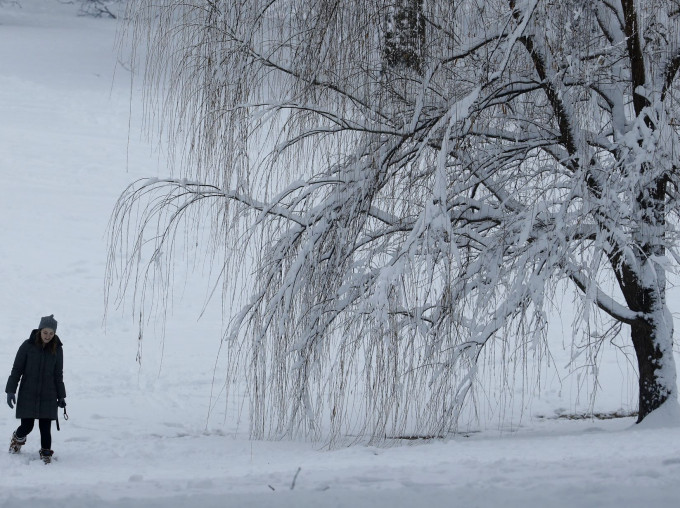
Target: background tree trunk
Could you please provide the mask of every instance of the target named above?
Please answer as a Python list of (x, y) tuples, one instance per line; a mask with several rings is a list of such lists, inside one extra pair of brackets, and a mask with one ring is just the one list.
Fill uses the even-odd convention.
[(412, 69), (419, 73), (423, 71), (425, 40), (425, 19), (423, 11), (423, 0), (396, 0), (387, 16), (387, 29), (385, 35), (384, 57), (388, 65), (394, 67), (404, 67)]

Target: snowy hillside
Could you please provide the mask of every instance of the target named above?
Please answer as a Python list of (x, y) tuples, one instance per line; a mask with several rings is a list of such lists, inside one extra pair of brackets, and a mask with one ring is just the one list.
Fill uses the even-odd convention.
[[(138, 347), (138, 329), (129, 309), (109, 308), (105, 320), (104, 279), (107, 250), (106, 228), (116, 199), (127, 185), (139, 177), (167, 175), (162, 156), (141, 136), (141, 92), (123, 62), (116, 65), (116, 20), (77, 17), (78, 6), (54, 0), (22, 0), (0, 4), (0, 179), (0, 373), (7, 377), (17, 348), (44, 315), (55, 313), (64, 347), (68, 412), (70, 417), (52, 437), (57, 461), (48, 467), (36, 460), (39, 444), (37, 428), (18, 457), (0, 452), (0, 507), (62, 506), (72, 508), (97, 507), (249, 507), (432, 506), (575, 507), (676, 506), (680, 493), (680, 427), (636, 426), (632, 418), (601, 421), (539, 418), (585, 410), (590, 402), (579, 398), (579, 376), (551, 375), (540, 396), (530, 403), (518, 402), (517, 415), (501, 427), (493, 421), (445, 441), (404, 441), (383, 449), (359, 445), (329, 451), (321, 443), (249, 441), (246, 406), (232, 398), (227, 408), (220, 392), (220, 369), (214, 365), (221, 338), (222, 319), (215, 304), (198, 320), (207, 293), (200, 274), (179, 275), (168, 316), (148, 323), (142, 348)], [(602, 386), (594, 408), (605, 412), (634, 409), (636, 394), (631, 368), (613, 351), (602, 366)], [(7, 442), (17, 425), (13, 411), (4, 405), (0, 413), (0, 443)]]

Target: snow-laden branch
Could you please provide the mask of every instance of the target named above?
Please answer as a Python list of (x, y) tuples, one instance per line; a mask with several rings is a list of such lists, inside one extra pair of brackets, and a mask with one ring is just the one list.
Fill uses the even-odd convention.
[(619, 303), (613, 298), (605, 293), (602, 289), (596, 286), (594, 290), (590, 287), (596, 283), (592, 282), (586, 282), (585, 277), (581, 274), (574, 270), (569, 270), (569, 276), (576, 286), (582, 291), (584, 295), (588, 295), (594, 293), (593, 299), (595, 304), (602, 310), (618, 321), (628, 324), (633, 324), (645, 316), (641, 313), (632, 311), (627, 307)]

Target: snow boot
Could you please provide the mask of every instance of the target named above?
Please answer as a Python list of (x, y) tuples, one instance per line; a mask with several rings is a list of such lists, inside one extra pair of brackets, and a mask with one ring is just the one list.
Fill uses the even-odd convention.
[(52, 458), (54, 452), (52, 450), (41, 448), (39, 452), (40, 457), (42, 461), (46, 464), (49, 464), (51, 462)]
[(26, 442), (26, 437), (20, 438), (16, 435), (16, 431), (14, 431), (11, 440), (9, 448), (9, 453), (19, 453), (22, 447)]

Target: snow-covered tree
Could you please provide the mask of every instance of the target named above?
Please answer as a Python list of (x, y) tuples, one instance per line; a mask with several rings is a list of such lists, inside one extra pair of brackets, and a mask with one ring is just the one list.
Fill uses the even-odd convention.
[(473, 393), (480, 363), (506, 365), (501, 384), (524, 362), (549, 351), (546, 310), (556, 289), (571, 285), (580, 299), (575, 345), (597, 349), (603, 341), (629, 330), (639, 371), (639, 421), (676, 395), (672, 318), (665, 300), (666, 273), (677, 261), (678, 164), (680, 8), (679, 0), (193, 0), (135, 0), (129, 9), (130, 33), (139, 43), (149, 41), (145, 65), (151, 105), (160, 105), (159, 123), (175, 155), (177, 178), (136, 182), (121, 198), (112, 221), (112, 244), (131, 253), (120, 265), (112, 255), (109, 276), (120, 276), (122, 292), (132, 284), (139, 299), (169, 278), (156, 276), (171, 268), (177, 228), (211, 223), (211, 253), (226, 287), (252, 269), (249, 303), (233, 318), (224, 342), (229, 362), (229, 382), (242, 373), (249, 383), (253, 435), (317, 432), (327, 423), (333, 433), (357, 432), (377, 437), (406, 431), (438, 435), (453, 428), (462, 405)]

